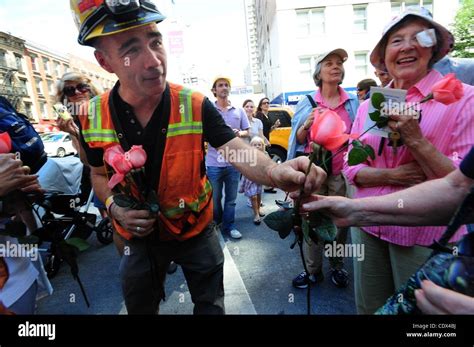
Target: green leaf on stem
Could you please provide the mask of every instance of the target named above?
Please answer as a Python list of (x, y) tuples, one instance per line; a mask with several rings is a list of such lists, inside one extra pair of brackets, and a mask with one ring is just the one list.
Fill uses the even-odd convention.
[[(337, 228), (333, 222), (331, 218), (320, 212), (316, 211), (312, 211), (309, 215), (309, 227), (310, 233), (315, 233), (319, 239), (323, 240), (327, 242), (331, 242), (335, 240), (337, 232)], [(310, 235), (311, 239), (316, 239)]]
[(375, 111), (370, 113), (369, 112), (369, 116), (372, 121), (377, 122), (380, 120), (381, 113), (379, 112), (381, 111)]
[(385, 101), (385, 97), (383, 94), (379, 93), (373, 93), (371, 96), (371, 102), (373, 106), (376, 110), (380, 110), (382, 108), (381, 104)]
[(352, 166), (360, 164), (366, 162), (369, 155), (369, 154), (364, 148), (358, 147), (353, 147), (349, 153), (348, 158), (348, 162), (349, 166)]
[(78, 238), (71, 238), (64, 241), (69, 245), (76, 247), (80, 252), (82, 252), (86, 250), (90, 247), (90, 244), (86, 241), (84, 239)]
[(374, 149), (369, 145), (368, 144), (364, 145), (364, 150), (368, 153), (369, 157), (373, 160), (375, 160), (376, 156), (375, 158), (375, 153)]
[(363, 148), (364, 146), (364, 145), (361, 141), (357, 140), (353, 140), (355, 141), (352, 141), (351, 145), (355, 148)]
[[(58, 254), (57, 255), (62, 259), (70, 266), (73, 277), (76, 278), (78, 274), (79, 268), (78, 270), (77, 257), (79, 253), (79, 249), (77, 246), (69, 244), (69, 243), (64, 240), (62, 240), (57, 246), (57, 250)], [(70, 238), (68, 241), (71, 240)]]
[(290, 209), (283, 211), (276, 211), (271, 213), (264, 218), (264, 222), (269, 228), (278, 232), (281, 239), (285, 239), (291, 232), (293, 228), (293, 217), (294, 209)]
[(382, 115), (376, 123), (377, 127), (379, 128), (383, 128), (388, 125), (389, 118), (384, 116), (383, 117)]

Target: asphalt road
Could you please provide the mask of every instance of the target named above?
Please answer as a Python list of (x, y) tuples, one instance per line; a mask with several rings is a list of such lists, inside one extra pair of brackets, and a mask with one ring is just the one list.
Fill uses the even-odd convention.
[[(224, 272), (226, 297), (225, 302), (227, 314), (246, 314), (295, 315), (306, 314), (306, 290), (292, 288), (291, 280), (303, 269), (298, 249), (290, 249), (292, 236), (282, 241), (277, 233), (267, 228), (263, 223), (259, 226), (253, 225), (251, 209), (246, 206), (244, 196), (239, 194), (236, 213), (236, 226), (244, 234), (241, 240), (233, 240), (227, 235), (223, 235), (222, 242), (226, 259)], [(90, 309), (86, 306), (78, 285), (72, 278), (68, 265), (63, 264), (57, 276), (51, 280), (54, 290), (54, 294), (38, 300), (37, 314), (127, 314), (122, 299), (118, 270), (120, 260), (114, 245), (102, 246), (93, 235), (88, 240), (92, 247), (79, 255), (80, 276), (91, 304)], [(344, 289), (337, 288), (331, 283), (328, 272), (328, 261), (324, 262), (325, 281), (311, 287), (311, 304), (312, 314), (355, 314), (352, 272), (352, 259), (346, 259), (346, 268), (351, 276), (350, 286)], [(160, 305), (160, 314), (191, 314), (193, 307), (184, 277), (179, 267), (176, 273), (168, 276), (166, 284), (167, 300)], [(277, 194), (263, 194), (264, 209), (267, 213), (277, 209), (274, 200), (285, 196), (281, 192)]]

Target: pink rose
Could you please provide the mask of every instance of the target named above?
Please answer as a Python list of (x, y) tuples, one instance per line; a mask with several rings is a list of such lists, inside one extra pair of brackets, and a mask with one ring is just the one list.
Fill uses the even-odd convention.
[(108, 183), (109, 188), (111, 189), (124, 180), (126, 174), (132, 169), (132, 165), (126, 158), (123, 150), (120, 145), (117, 145), (107, 148), (104, 154), (104, 160), (113, 168), (115, 172)]
[(309, 137), (311, 141), (323, 146), (326, 150), (333, 151), (339, 148), (351, 138), (355, 138), (358, 136), (356, 135), (345, 134), (347, 128), (345, 123), (336, 112), (330, 110), (326, 110), (321, 115), (318, 110), (314, 111), (318, 113), (310, 129)]
[(136, 146), (134, 145), (129, 151), (125, 153), (125, 158), (129, 161), (133, 168), (137, 169), (138, 168), (142, 168), (145, 164), (147, 159), (147, 155), (145, 151), (143, 149), (141, 145), (140, 146)]
[(434, 84), (432, 88), (433, 99), (446, 105), (453, 103), (461, 99), (464, 95), (463, 86), (461, 82), (457, 79), (453, 73), (450, 73), (445, 76), (439, 81)]
[(130, 162), (127, 160), (125, 155), (121, 154), (116, 154), (113, 159), (111, 165), (115, 171), (117, 173), (126, 175), (133, 168)]
[(7, 153), (11, 152), (12, 148), (11, 143), (11, 139), (7, 131), (2, 133), (0, 133), (0, 153)]
[(112, 166), (112, 164), (114, 157), (118, 154), (124, 154), (124, 152), (121, 146), (119, 145), (116, 145), (109, 147), (105, 150), (104, 155), (104, 159), (106, 163)]

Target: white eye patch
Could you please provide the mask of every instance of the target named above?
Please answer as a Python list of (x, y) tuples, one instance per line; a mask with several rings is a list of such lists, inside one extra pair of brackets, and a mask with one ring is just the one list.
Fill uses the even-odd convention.
[(435, 29), (431, 28), (432, 29), (427, 29), (416, 34), (416, 38), (421, 47), (433, 47), (437, 42), (435, 31)]

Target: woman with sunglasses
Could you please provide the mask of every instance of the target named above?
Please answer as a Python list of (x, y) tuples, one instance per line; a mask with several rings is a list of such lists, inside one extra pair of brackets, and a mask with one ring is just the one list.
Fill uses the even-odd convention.
[[(57, 117), (57, 126), (60, 130), (68, 133), (71, 135), (73, 146), (79, 154), (81, 161), (87, 166), (87, 161), (81, 150), (79, 135), (79, 130), (77, 124), (80, 111), (81, 105), (90, 99), (101, 93), (99, 89), (93, 85), (92, 81), (85, 75), (75, 72), (68, 72), (62, 76), (62, 77), (57, 83), (56, 99), (56, 103), (64, 106), (72, 117), (73, 118), (63, 117)], [(93, 201), (96, 208), (98, 208), (103, 218), (107, 217), (106, 209), (105, 205), (94, 195)], [(115, 241), (120, 254), (122, 248)]]
[[(280, 126), (280, 122), (278, 118), (273, 125), (268, 115), (269, 111), (269, 107), (270, 103), (269, 98), (265, 97), (260, 100), (258, 105), (257, 110), (255, 117), (260, 120), (263, 124), (263, 134), (265, 139), (270, 140), (270, 134), (272, 131)], [(267, 187), (263, 190), (268, 193), (276, 193), (276, 190), (272, 187)]]
[(269, 99), (265, 97), (261, 99), (258, 105), (257, 110), (255, 117), (256, 118), (260, 120), (263, 124), (263, 134), (265, 138), (269, 140), (270, 138), (270, 134), (272, 131), (280, 126), (280, 121), (277, 119), (275, 123), (273, 124), (268, 115), (269, 111), (269, 107), (270, 103)]
[(74, 148), (80, 153), (80, 147), (78, 139), (79, 130), (75, 123), (79, 114), (80, 106), (85, 102), (99, 94), (101, 92), (98, 88), (94, 86), (90, 79), (85, 75), (75, 72), (67, 72), (57, 83), (57, 90), (55, 98), (56, 103), (59, 103), (65, 106), (73, 118), (70, 120), (64, 119), (60, 117), (57, 120), (57, 125), (60, 130), (68, 133), (72, 136)]

